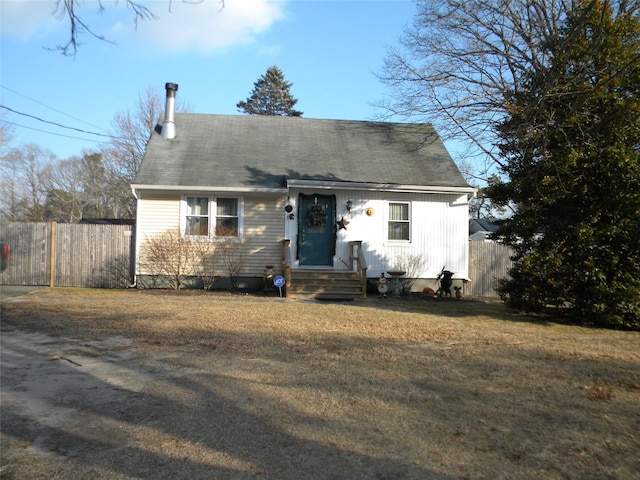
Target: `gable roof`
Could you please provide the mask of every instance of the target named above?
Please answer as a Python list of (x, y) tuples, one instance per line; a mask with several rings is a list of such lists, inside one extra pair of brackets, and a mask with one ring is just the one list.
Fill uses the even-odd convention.
[(162, 138), (157, 127), (150, 137), (142, 163), (134, 182), (133, 188), (220, 187), (242, 189), (284, 189), (290, 181), (350, 182), (362, 184), (374, 184), (470, 188), (453, 161), (432, 126), (420, 124), (311, 119), (296, 117), (268, 116), (239, 116), (175, 113), (176, 137), (170, 140)]
[(474, 218), (469, 218), (469, 234), (473, 234), (479, 232), (495, 232), (499, 227), (486, 219)]

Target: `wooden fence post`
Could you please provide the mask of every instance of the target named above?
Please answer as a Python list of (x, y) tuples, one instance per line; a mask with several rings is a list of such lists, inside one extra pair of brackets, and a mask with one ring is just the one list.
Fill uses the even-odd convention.
[(56, 239), (56, 222), (52, 220), (51, 224), (50, 245), (50, 273), (49, 286), (54, 288), (55, 284), (55, 261)]

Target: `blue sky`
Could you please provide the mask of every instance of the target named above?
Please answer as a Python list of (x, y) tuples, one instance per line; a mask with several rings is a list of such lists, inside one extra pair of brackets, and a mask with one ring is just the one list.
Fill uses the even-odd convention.
[[(388, 45), (396, 45), (404, 27), (412, 21), (416, 4), (411, 0), (226, 0), (222, 11), (217, 0), (189, 4), (176, 0), (143, 1), (160, 18), (133, 26), (133, 12), (124, 6), (125, 1), (103, 0), (104, 12), (100, 15), (97, 1), (86, 0), (79, 11), (86, 23), (116, 45), (85, 36), (81, 37), (82, 44), (74, 59), (46, 49), (67, 42), (69, 25), (54, 16), (56, 0), (1, 0), (1, 103), (11, 109), (70, 127), (106, 134), (116, 113), (134, 109), (140, 95), (150, 86), (164, 92), (165, 82), (179, 83), (178, 100), (186, 102), (195, 113), (239, 114), (236, 104), (250, 95), (254, 82), (273, 64), (281, 68), (304, 117), (365, 120), (374, 119), (381, 112), (370, 104), (381, 99), (386, 89), (374, 76), (381, 69)], [(62, 158), (81, 154), (84, 149), (96, 149), (103, 138), (53, 126), (3, 109), (2, 120), (21, 125), (13, 127), (13, 145), (35, 143)]]

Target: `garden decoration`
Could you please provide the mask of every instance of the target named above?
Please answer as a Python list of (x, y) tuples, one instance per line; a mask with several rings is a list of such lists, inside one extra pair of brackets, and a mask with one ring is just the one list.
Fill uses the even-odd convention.
[(462, 288), (458, 286), (456, 286), (452, 288), (454, 288), (455, 292), (456, 299), (460, 300), (462, 297)]
[(382, 298), (386, 298), (388, 289), (386, 276), (385, 278), (383, 273), (382, 273), (380, 278), (378, 281), (378, 287), (379, 297)]
[(336, 221), (336, 223), (338, 226), (338, 230), (344, 229), (347, 230), (347, 226), (350, 222), (344, 219), (344, 217), (340, 217), (342, 218), (338, 221)]
[(443, 266), (443, 268), (437, 277), (437, 281), (440, 281), (440, 287), (436, 293), (440, 298), (447, 295), (450, 297), (452, 296), (451, 289), (453, 272), (446, 270)]
[(407, 273), (404, 271), (388, 271), (388, 273), (393, 279), (391, 283), (391, 290), (394, 297), (400, 297), (402, 293), (402, 285), (398, 279)]

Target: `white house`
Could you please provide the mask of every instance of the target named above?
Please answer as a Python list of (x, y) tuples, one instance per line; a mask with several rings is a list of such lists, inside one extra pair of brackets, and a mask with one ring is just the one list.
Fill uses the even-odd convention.
[[(183, 236), (214, 241), (222, 233), (247, 241), (246, 264), (242, 272), (243, 282), (249, 286), (262, 279), (266, 265), (274, 265), (277, 274), (286, 274), (289, 290), (294, 292), (297, 273), (308, 271), (365, 273), (371, 279), (402, 267), (403, 260), (421, 258), (425, 260), (415, 270), (416, 288), (435, 285), (435, 278), (443, 267), (455, 273), (454, 280), (468, 278), (468, 204), (475, 192), (465, 181), (431, 125), (380, 122), (329, 120), (273, 116), (239, 116), (175, 113), (173, 108), (177, 84), (167, 84), (167, 106), (164, 120), (151, 135), (144, 158), (132, 188), (137, 198), (137, 260), (147, 238), (170, 229), (179, 229)], [(137, 276), (148, 274), (138, 260)]]
[(470, 218), (469, 221), (469, 240), (472, 241), (493, 242), (490, 237), (491, 234), (498, 230), (498, 226), (486, 219)]

